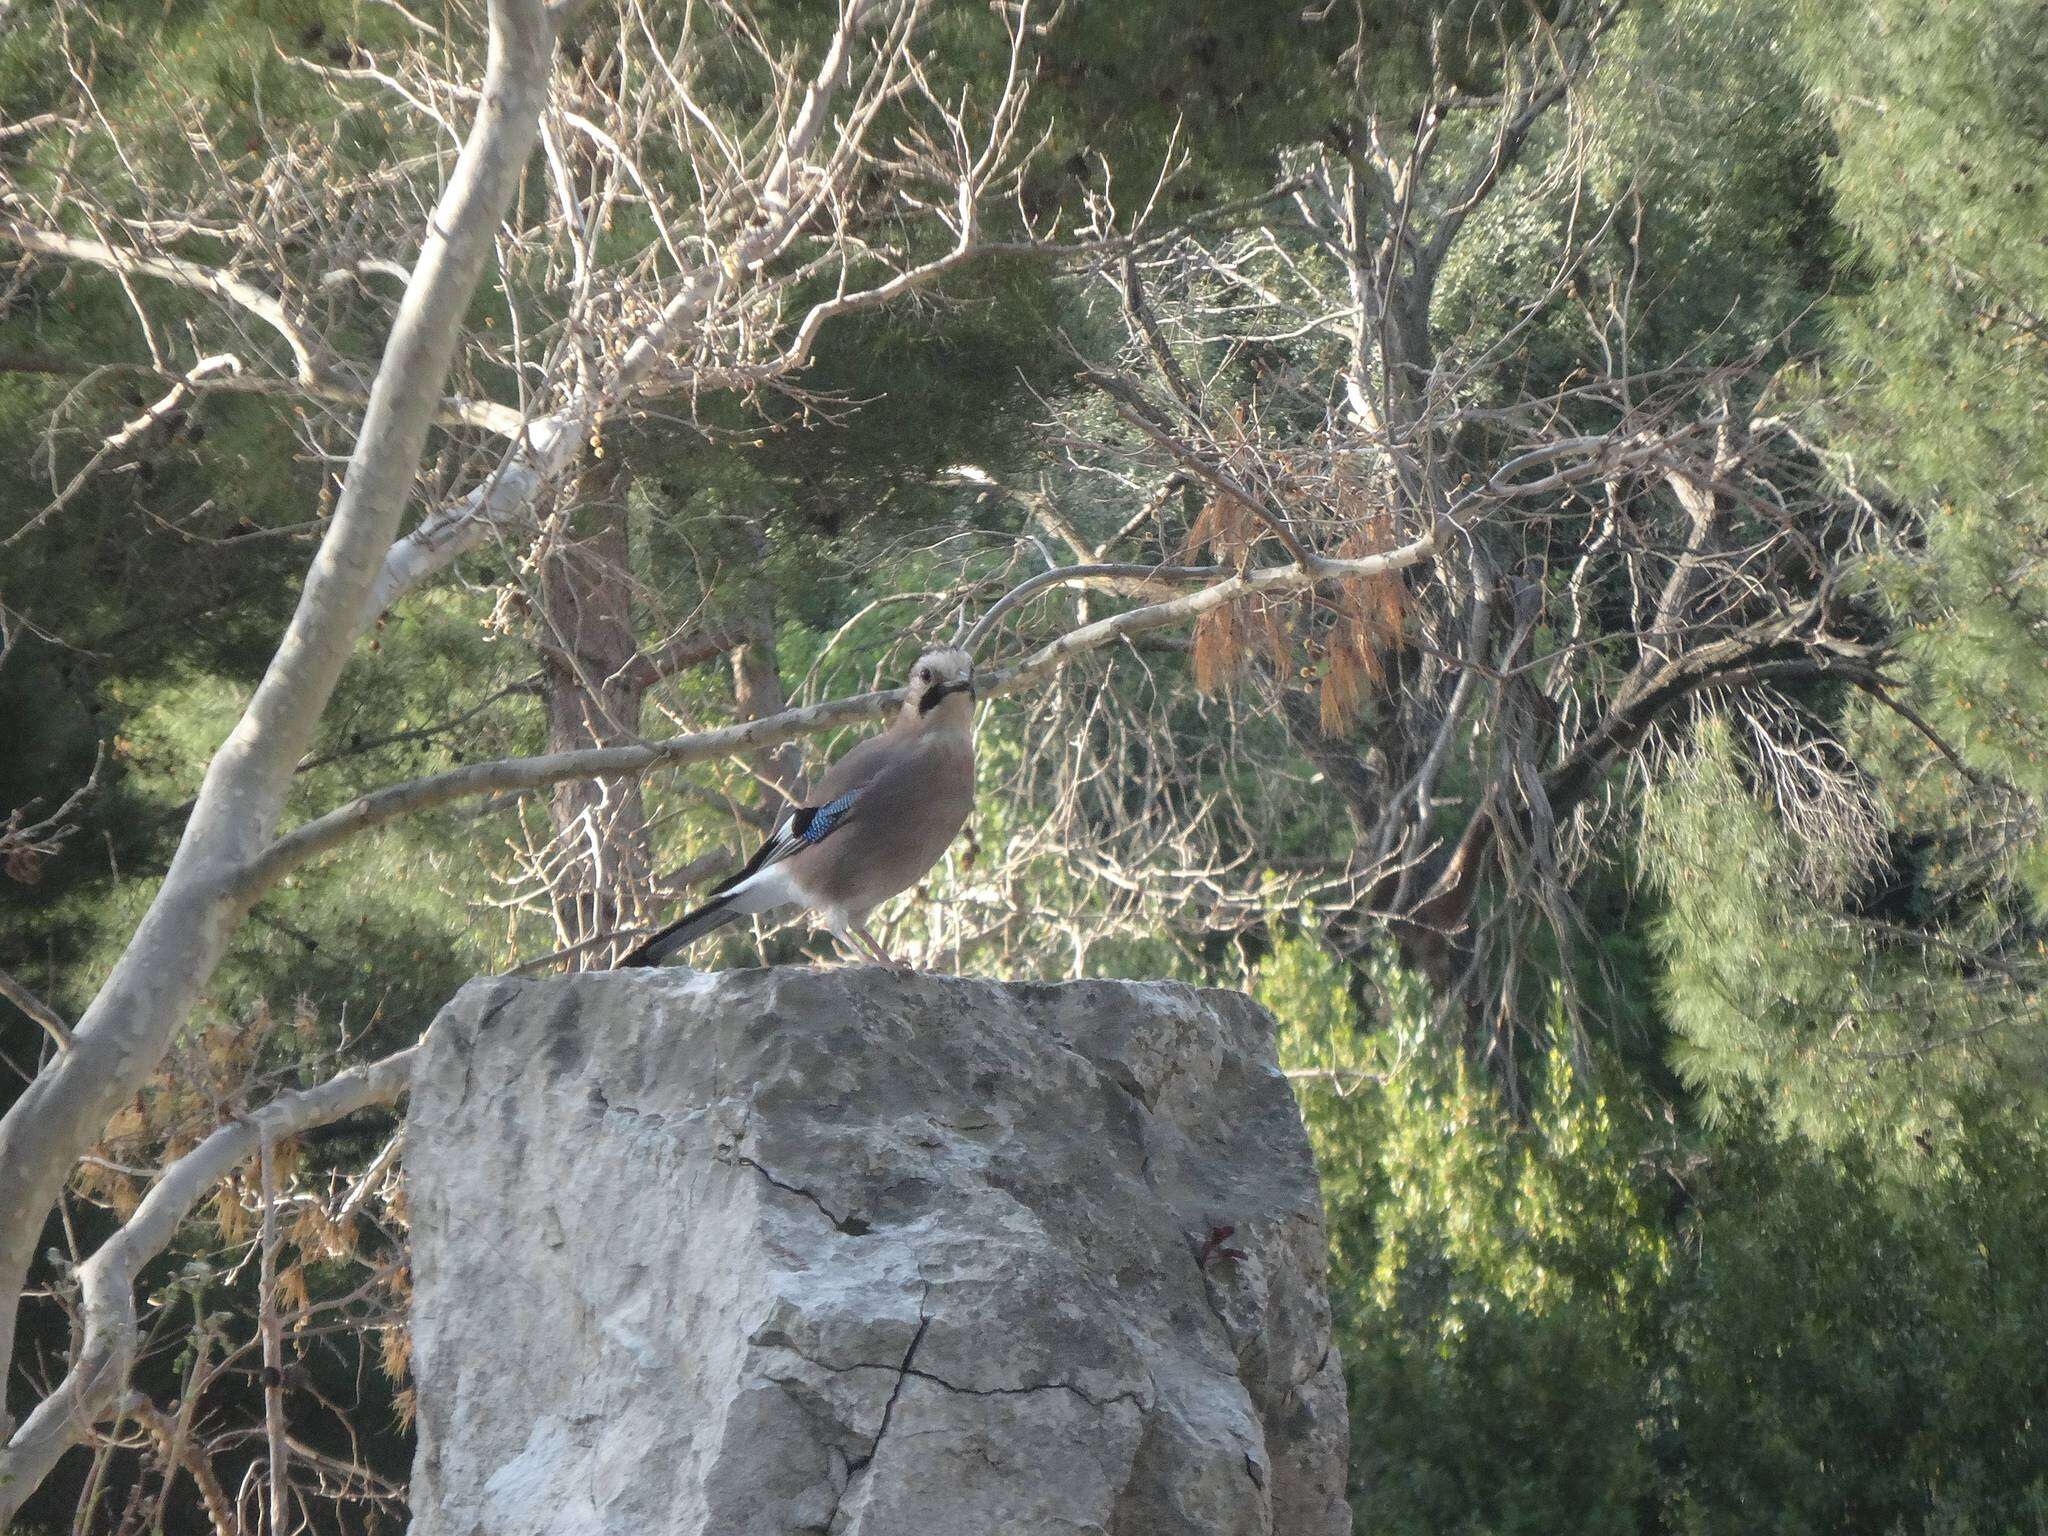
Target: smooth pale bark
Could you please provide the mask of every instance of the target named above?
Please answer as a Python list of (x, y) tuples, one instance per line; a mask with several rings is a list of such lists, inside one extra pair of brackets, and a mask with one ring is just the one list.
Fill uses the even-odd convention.
[[(20, 1295), (44, 1222), (70, 1170), (116, 1109), (145, 1081), (188, 1016), (257, 889), (245, 877), (249, 865), (274, 836), (297, 759), (305, 753), (370, 608), (377, 577), (394, 543), (467, 310), (492, 254), (494, 240), (537, 136), (553, 43), (553, 24), (541, 0), (492, 0), (488, 62), (477, 115), (433, 214), (377, 372), (335, 513), (282, 642), (235, 729), (210, 764), (183, 839), (149, 911), (63, 1053), (30, 1086), (0, 1123), (0, 1381), (7, 1375)], [(0, 1525), (34, 1486), (19, 1475), (0, 1487)]]

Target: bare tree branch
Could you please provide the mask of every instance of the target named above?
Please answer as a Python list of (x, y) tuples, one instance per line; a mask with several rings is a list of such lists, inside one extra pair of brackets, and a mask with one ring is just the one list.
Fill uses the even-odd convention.
[[(634, 773), (753, 751), (882, 716), (905, 697), (901, 689), (806, 705), (774, 716), (655, 742), (469, 765), (437, 775), (373, 791), (282, 836), (242, 868), (235, 887), (244, 902), (253, 901), (292, 870), (361, 833), (395, 819), (463, 799), (531, 790), (569, 779)], [(1146, 631), (1186, 624), (1206, 612), (1250, 594), (1297, 592), (1323, 582), (1386, 574), (1422, 563), (1435, 549), (1434, 537), (1426, 536), (1394, 551), (1352, 559), (1312, 558), (1309, 567), (1275, 566), (1233, 575), (1186, 596), (1127, 610), (1062, 635), (1009, 668), (983, 674), (978, 686), (983, 697), (999, 697), (1033, 686), (1076, 655)], [(1082, 582), (1093, 578), (1084, 569), (1058, 573), (1064, 581)]]
[(71, 1043), (71, 1035), (69, 1027), (58, 1013), (5, 970), (0, 970), (0, 996), (12, 1003), (46, 1032), (60, 1050), (69, 1050)]
[(78, 1274), (86, 1332), (66, 1378), (30, 1414), (0, 1453), (0, 1505), (12, 1514), (71, 1446), (81, 1442), (91, 1427), (120, 1406), (137, 1340), (133, 1285), (140, 1269), (167, 1246), (195, 1204), (264, 1145), (340, 1119), (367, 1106), (392, 1102), (408, 1088), (417, 1046), (342, 1073), (315, 1088), (284, 1095), (250, 1115), (223, 1125), (164, 1172), (126, 1223), (79, 1267)]

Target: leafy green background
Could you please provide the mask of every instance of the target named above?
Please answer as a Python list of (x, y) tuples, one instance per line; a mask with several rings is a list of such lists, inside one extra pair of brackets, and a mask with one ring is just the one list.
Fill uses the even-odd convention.
[[(2048, 781), (2048, 10), (2037, 0), (1663, 0), (1628, 12), (1584, 106), (1595, 195), (1642, 198), (1640, 243), (1600, 254), (1659, 292), (1646, 358), (1794, 336), (1811, 354), (1815, 433), (1892, 497), (1915, 533), (1862, 568), (1872, 620), (1905, 637), (1909, 702), (1961, 752), (1952, 764), (1892, 715), (1838, 698), (1829, 724), (1882, 793), (1889, 864), (1876, 885), (1825, 879), (1759, 790), (1732, 725), (1709, 721), (1647, 795), (1582, 904), (1596, 919), (1600, 1025), (1583, 1057), (1532, 1053), (1519, 1108), (1431, 1030), (1424, 988), (1378, 951), (1346, 964), (1280, 923), (1253, 945), (1109, 941), (1088, 954), (1094, 973), (1246, 983), (1276, 1015), (1322, 1175), (1353, 1424), (1352, 1500), (1360, 1533), (1991, 1533), (2048, 1531), (2048, 1154), (2041, 998), (1966, 958), (1975, 949), (2036, 963), (2048, 914), (2048, 851), (2033, 828)], [(105, 744), (109, 768), (81, 835), (30, 884), (0, 883), (0, 962), (75, 1015), (143, 909), (208, 753), (231, 723), (293, 601), (322, 482), (272, 402), (211, 403), (203, 436), (171, 434), (5, 557), (0, 596), (36, 622), (0, 677), (0, 807), (62, 798)], [(920, 584), (916, 537), (994, 517), (935, 478), (962, 459), (1024, 478), (1049, 462), (1037, 398), (1071, 386), (1054, 333), (1100, 340), (1084, 301), (1033, 265), (979, 268), (932, 307), (870, 316), (827, 333), (813, 383), (888, 406), (822, 430), (773, 413), (757, 441), (622, 429), (649, 578), (674, 596), (740, 565), (774, 596), (787, 675), (871, 599)], [(287, 1070), (349, 1029), (370, 1049), (408, 1041), (464, 977), (506, 962), (512, 939), (471, 916), (511, 812), (409, 821), (296, 876), (264, 903), (210, 989), (195, 1038), (275, 1011), (299, 1021), (265, 1035), (265, 1063)], [(1195, 158), (1188, 207), (1244, 191), (1326, 127), (1343, 39), (1302, 26), (1297, 6), (1082, 6), (1049, 43), (1041, 105), (1054, 134), (1039, 194), (1071, 198), (1108, 163), (1140, 182), (1177, 125)], [(343, 682), (297, 811), (329, 806), (376, 783), (540, 745), (527, 652), (488, 625), (495, 573), (491, 559), (390, 619)], [(230, 143), (257, 110), (318, 132), (326, 99), (277, 58), (314, 28), (373, 41), (388, 15), (314, 0), (108, 0), (63, 21), (93, 28), (101, 106), (171, 175), (181, 152), (163, 101), (190, 103)], [(1498, 199), (1441, 294), (1450, 328), (1479, 342), (1510, 319), (1559, 246), (1562, 210), (1539, 199)], [(138, 354), (117, 284), (44, 266), (0, 308), (0, 353), (89, 362)], [(34, 462), (46, 422), (79, 376), (0, 371), (0, 529), (15, 529), (48, 499)], [(675, 861), (722, 846), (745, 775), (719, 764), (653, 795)], [(0, 35), (0, 118), (51, 106), (49, 14), (19, 4)], [(1383, 93), (1413, 81), (1426, 13), (1367, 6)], [(893, 625), (886, 610), (858, 623), (827, 670), (827, 687), (855, 688)], [(1586, 342), (1559, 324), (1530, 334), (1522, 361), (1533, 381), (1568, 373)], [(364, 1400), (377, 1454), (403, 1469), (406, 1444), (381, 1387)], [(1048, 866), (1036, 893), (1048, 910), (1087, 911), (1089, 881)], [(87, 389), (80, 421), (104, 426), (138, 403), (114, 380)], [(1013, 714), (994, 712), (982, 750), (997, 765), (1031, 750)], [(388, 1127), (364, 1125), (310, 1149), (337, 1166), (362, 1157)], [(1536, 1038), (1564, 1005), (1556, 975), (1524, 1001)], [(10, 1011), (0, 1021), (8, 1054), (32, 1061), (36, 1031)], [(58, 1479), (31, 1512), (56, 1529), (77, 1489)], [(354, 123), (351, 150), (372, 164), (404, 146)], [(15, 178), (54, 175), (41, 150), (1, 149)], [(962, 20), (944, 43), (965, 70), (983, 36)], [(462, 731), (367, 746), (475, 709)], [(702, 678), (684, 702), (726, 708), (723, 680)], [(985, 806), (975, 835), (998, 840), (1014, 810)], [(1912, 941), (1843, 918), (1881, 916)], [(739, 525), (767, 531), (758, 562)]]

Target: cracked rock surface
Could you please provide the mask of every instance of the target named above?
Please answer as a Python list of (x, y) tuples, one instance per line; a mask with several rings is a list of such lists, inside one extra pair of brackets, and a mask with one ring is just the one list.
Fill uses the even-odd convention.
[[(1315, 1172), (1289, 1088), (1274, 1066), (1270, 1018), (1240, 994), (1153, 983), (1007, 984), (885, 971), (781, 969), (703, 974), (673, 969), (471, 984), (433, 1025), (406, 1125), (414, 1272), (413, 1357), (420, 1439), (413, 1486), (414, 1536), (785, 1536), (1073, 1536), (1337, 1536), (1344, 1531), (1345, 1403), (1324, 1288), (1324, 1238)], [(1241, 1256), (1198, 1257), (1209, 1227), (1228, 1223)]]

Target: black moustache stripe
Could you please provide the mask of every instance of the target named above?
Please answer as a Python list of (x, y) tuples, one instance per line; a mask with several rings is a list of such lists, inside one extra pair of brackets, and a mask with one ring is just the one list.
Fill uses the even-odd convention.
[(929, 689), (919, 700), (920, 715), (928, 713), (952, 693), (972, 692), (973, 685), (971, 681), (950, 684), (944, 683), (938, 684)]

